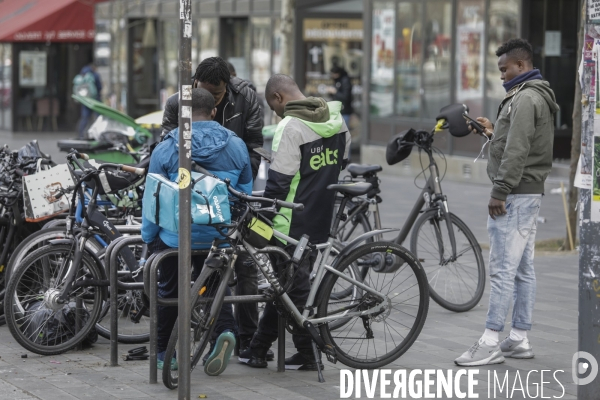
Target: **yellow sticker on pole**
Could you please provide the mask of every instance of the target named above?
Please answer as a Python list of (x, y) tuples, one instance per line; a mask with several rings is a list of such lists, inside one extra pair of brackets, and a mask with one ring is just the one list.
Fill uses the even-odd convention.
[(188, 187), (190, 185), (191, 179), (190, 171), (184, 168), (179, 168), (179, 187), (180, 189), (184, 189)]

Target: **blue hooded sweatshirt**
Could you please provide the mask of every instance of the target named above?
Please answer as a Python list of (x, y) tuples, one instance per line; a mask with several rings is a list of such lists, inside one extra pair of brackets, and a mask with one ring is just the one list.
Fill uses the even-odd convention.
[[(223, 127), (215, 121), (197, 121), (192, 123), (192, 159), (199, 165), (223, 180), (229, 178), (233, 188), (242, 192), (251, 193), (253, 184), (251, 166), (246, 144), (231, 131)], [(178, 152), (179, 148), (178, 139), (178, 127), (168, 134), (165, 138), (154, 150), (152, 154), (148, 172), (162, 175), (175, 182), (178, 176)], [(167, 246), (174, 248), (178, 247), (178, 233), (166, 230), (143, 217), (141, 234), (144, 242), (151, 243), (158, 235)], [(216, 229), (210, 226), (192, 225), (192, 249), (208, 249), (214, 238), (221, 238)]]

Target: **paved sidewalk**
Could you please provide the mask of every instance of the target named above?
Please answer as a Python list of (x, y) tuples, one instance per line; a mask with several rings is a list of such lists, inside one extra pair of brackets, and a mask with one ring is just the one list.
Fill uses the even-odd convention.
[[(120, 362), (119, 367), (109, 367), (109, 341), (101, 338), (94, 347), (81, 351), (71, 351), (60, 356), (44, 357), (27, 353), (14, 340), (4, 325), (0, 330), (0, 400), (25, 399), (63, 400), (72, 399), (125, 399), (144, 398), (177, 399), (177, 392), (166, 389), (160, 381), (155, 385), (148, 384), (148, 361)], [(508, 370), (511, 391), (518, 376), (531, 395), (521, 391), (518, 385), (513, 393), (498, 392), (496, 398), (533, 398), (542, 379), (539, 370), (551, 370), (544, 377), (544, 397), (576, 399), (576, 388), (571, 379), (571, 359), (577, 349), (578, 257), (573, 253), (538, 253), (536, 264), (538, 283), (533, 329), (530, 335), (536, 356), (533, 360), (508, 360), (502, 365), (479, 368), (477, 392), (480, 399), (494, 398), (488, 395), (488, 371), (496, 371), (501, 381)], [(325, 383), (318, 383), (315, 372), (295, 372), (277, 373), (275, 361), (265, 370), (252, 369), (233, 361), (220, 377), (207, 377), (201, 368), (192, 373), (192, 399), (204, 394), (209, 399), (287, 399), (336, 399), (340, 397), (340, 371), (344, 365), (326, 363)], [(459, 371), (452, 361), (473, 344), (483, 331), (489, 293), (489, 281), (481, 303), (469, 312), (459, 314), (447, 311), (432, 301), (423, 331), (410, 350), (387, 368), (394, 370), (437, 369)], [(449, 199), (451, 210), (466, 222), (481, 243), (487, 243), (486, 220), (490, 186), (443, 181), (442, 186)], [(420, 192), (409, 178), (382, 176), (383, 202), (381, 206), (384, 226), (399, 228)], [(541, 213), (547, 222), (538, 226), (538, 239), (562, 238), (565, 227), (561, 195), (549, 193), (554, 186), (547, 185), (548, 195), (543, 199)], [(43, 151), (49, 152), (51, 142), (48, 137), (41, 145)], [(294, 354), (291, 339), (288, 334), (287, 355)], [(120, 345), (119, 353), (123, 353), (138, 345)], [(12, 137), (11, 148), (18, 148), (23, 142)], [(8, 134), (0, 131), (0, 144), (8, 140)], [(560, 384), (551, 375), (557, 370), (556, 377)], [(362, 397), (367, 398), (363, 386)]]

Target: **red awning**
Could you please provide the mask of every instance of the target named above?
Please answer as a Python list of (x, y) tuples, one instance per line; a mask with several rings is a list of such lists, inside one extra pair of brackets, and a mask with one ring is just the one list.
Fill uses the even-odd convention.
[(95, 36), (94, 15), (94, 3), (99, 0), (1, 0), (0, 5), (0, 42), (92, 42)]

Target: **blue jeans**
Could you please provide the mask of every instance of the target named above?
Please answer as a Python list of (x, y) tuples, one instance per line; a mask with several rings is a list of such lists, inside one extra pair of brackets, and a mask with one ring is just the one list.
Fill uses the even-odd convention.
[(345, 122), (347, 127), (349, 128), (351, 116), (353, 114), (342, 114), (343, 119)]
[(513, 306), (512, 327), (524, 330), (530, 330), (535, 299), (536, 287), (536, 281), (534, 269), (534, 251), (537, 222), (542, 194), (519, 194), (507, 196), (506, 205), (507, 215), (497, 216), (495, 221), (488, 216), (488, 231), (490, 239), (490, 254), (489, 265), (491, 289), (489, 306), (486, 324), (486, 328), (502, 332), (512, 298)]
[(81, 116), (78, 125), (78, 130), (79, 140), (83, 140), (87, 138), (87, 134), (86, 130), (85, 130), (88, 125), (90, 120), (95, 114), (92, 110), (87, 107), (83, 106), (81, 106)]

